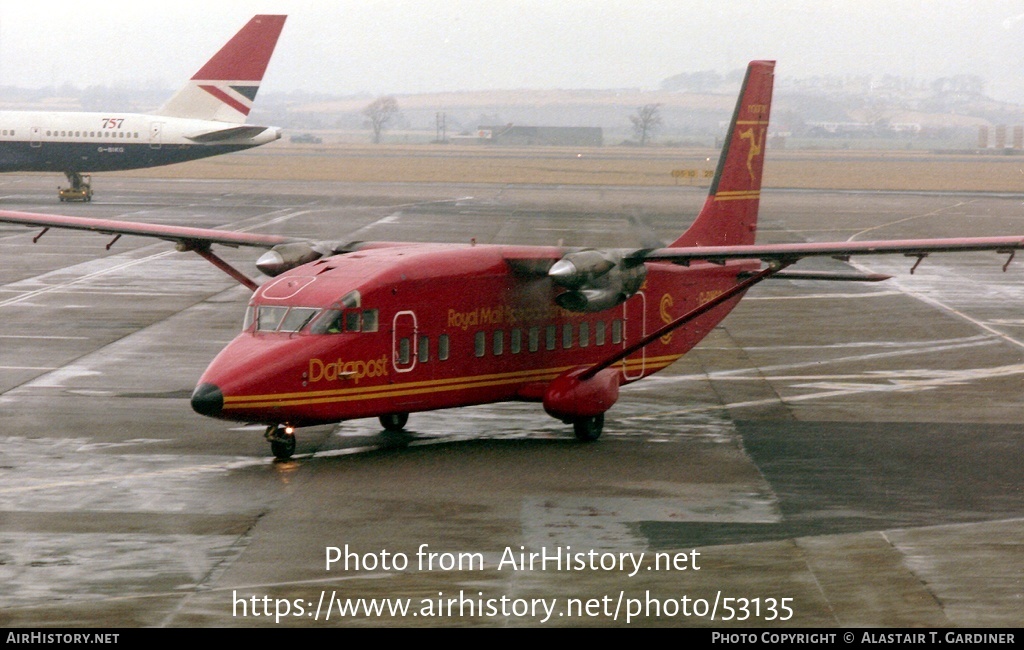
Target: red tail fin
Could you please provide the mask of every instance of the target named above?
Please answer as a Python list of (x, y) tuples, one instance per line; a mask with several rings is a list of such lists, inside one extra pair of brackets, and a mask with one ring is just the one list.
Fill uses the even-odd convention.
[(754, 61), (749, 64), (744, 82), (732, 119), (730, 128), (707, 199), (698, 217), (686, 232), (673, 243), (671, 247), (716, 246), (753, 244), (755, 240), (763, 163), (773, 86), (774, 61)]

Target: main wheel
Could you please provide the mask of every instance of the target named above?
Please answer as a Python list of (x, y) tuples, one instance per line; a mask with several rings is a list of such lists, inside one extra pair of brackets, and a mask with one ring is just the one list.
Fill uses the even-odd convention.
[(586, 442), (596, 441), (602, 433), (604, 421), (604, 413), (590, 417), (579, 418), (573, 421), (573, 426), (575, 435), (578, 440)]
[(398, 432), (403, 430), (408, 420), (408, 413), (398, 413), (396, 414), (383, 415), (379, 417), (379, 422), (384, 429), (391, 432)]

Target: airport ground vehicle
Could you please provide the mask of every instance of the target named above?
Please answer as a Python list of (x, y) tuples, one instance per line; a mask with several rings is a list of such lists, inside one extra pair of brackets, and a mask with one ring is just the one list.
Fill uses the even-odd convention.
[(80, 201), (89, 202), (92, 200), (93, 192), (91, 185), (91, 176), (82, 174), (73, 179), (70, 186), (59, 188), (58, 193), (59, 201), (64, 202)]

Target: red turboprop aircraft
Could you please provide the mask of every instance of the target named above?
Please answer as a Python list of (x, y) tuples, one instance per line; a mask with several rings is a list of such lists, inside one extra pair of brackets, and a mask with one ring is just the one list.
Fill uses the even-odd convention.
[[(901, 254), (922, 257), (935, 252), (990, 250), (1011, 254), (1024, 246), (1024, 237), (1000, 237), (755, 245), (755, 235), (775, 62), (751, 61), (707, 200), (693, 224), (669, 247), (650, 249), (580, 249), (557, 247), (377, 242), (310, 242), (278, 236), (0, 211), (0, 220), (44, 228), (57, 227), (163, 238), (203, 256), (253, 291), (241, 333), (208, 365), (191, 397), (192, 408), (202, 415), (265, 425), (274, 456), (287, 459), (295, 451), (295, 428), (377, 416), (386, 430), (401, 430), (412, 412), (514, 400), (540, 402), (550, 415), (572, 425), (579, 440), (592, 441), (601, 435), (605, 412), (615, 404), (621, 387), (667, 367), (691, 349), (727, 315), (750, 287), (773, 276), (810, 279), (879, 280), (887, 276), (788, 272), (783, 270), (805, 257)], [(255, 266), (272, 278), (260, 286), (215, 255), (212, 244), (269, 248)]]

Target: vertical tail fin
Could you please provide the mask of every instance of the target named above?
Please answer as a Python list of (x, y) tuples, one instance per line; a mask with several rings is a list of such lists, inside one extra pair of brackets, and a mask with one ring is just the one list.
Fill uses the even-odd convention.
[(156, 114), (167, 116), (221, 121), (241, 124), (245, 122), (286, 19), (285, 15), (256, 15), (194, 75), (187, 85), (177, 92)]
[(754, 244), (755, 239), (763, 163), (773, 86), (774, 61), (753, 61), (749, 65), (709, 194), (699, 215), (687, 231), (673, 243), (670, 247), (716, 246)]

